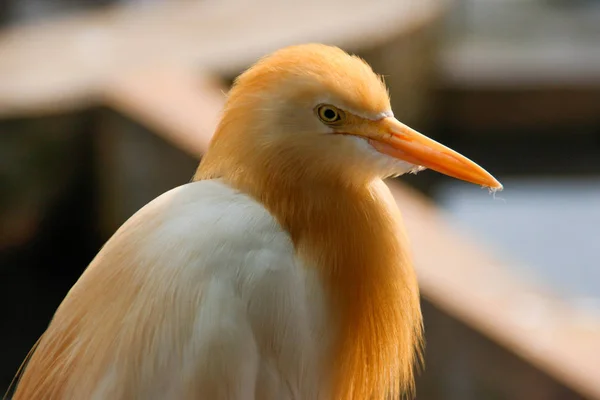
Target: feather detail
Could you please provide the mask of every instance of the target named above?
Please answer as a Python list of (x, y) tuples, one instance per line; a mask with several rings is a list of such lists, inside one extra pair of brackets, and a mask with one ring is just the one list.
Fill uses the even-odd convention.
[[(266, 172), (263, 174), (248, 173), (237, 176), (220, 176), (228, 183), (260, 201), (290, 234), (298, 254), (307, 266), (315, 266), (322, 278), (334, 308), (331, 314), (338, 316), (338, 320), (331, 320), (332, 326), (337, 325), (337, 354), (328, 369), (335, 371), (335, 399), (386, 399), (388, 394), (395, 395), (413, 390), (413, 371), (421, 346), (422, 328), (418, 288), (403, 233), (399, 229), (400, 217), (396, 207), (389, 200), (389, 191), (381, 180), (362, 187), (345, 186), (341, 183), (299, 182), (295, 177)], [(211, 159), (206, 157), (195, 179), (211, 178), (210, 167)], [(257, 176), (271, 177), (260, 182), (250, 179)]]
[(107, 243), (63, 301), (25, 368), (13, 399), (109, 399), (114, 400), (211, 399), (248, 399), (254, 394), (262, 400), (327, 399), (327, 372), (322, 367), (331, 343), (321, 286), (314, 274), (306, 273), (295, 256), (291, 240), (262, 205), (219, 181), (193, 182), (170, 191), (151, 202), (126, 222)]

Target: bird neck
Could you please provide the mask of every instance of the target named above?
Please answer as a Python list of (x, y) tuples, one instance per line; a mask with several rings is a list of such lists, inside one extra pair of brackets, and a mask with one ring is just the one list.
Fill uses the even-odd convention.
[(287, 158), (279, 162), (259, 162), (222, 165), (224, 157), (208, 152), (196, 173), (195, 180), (218, 178), (262, 203), (290, 235), (298, 256), (306, 265), (317, 269), (321, 277), (332, 308), (331, 315), (339, 318), (336, 344), (330, 369), (335, 373), (333, 385), (334, 398), (345, 399), (367, 398), (384, 399), (390, 393), (396, 395), (405, 390), (411, 390), (413, 383), (413, 368), (420, 349), (422, 324), (417, 283), (404, 240), (399, 211), (386, 185), (379, 178), (354, 185), (321, 172), (312, 174), (305, 168), (302, 174), (294, 174), (298, 169), (284, 164), (294, 161)]

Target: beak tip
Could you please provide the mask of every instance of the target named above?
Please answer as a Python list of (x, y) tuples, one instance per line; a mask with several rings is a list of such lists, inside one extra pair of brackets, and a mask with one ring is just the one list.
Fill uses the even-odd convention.
[(493, 180), (492, 184), (487, 187), (494, 192), (503, 190), (503, 186), (498, 180), (494, 179)]

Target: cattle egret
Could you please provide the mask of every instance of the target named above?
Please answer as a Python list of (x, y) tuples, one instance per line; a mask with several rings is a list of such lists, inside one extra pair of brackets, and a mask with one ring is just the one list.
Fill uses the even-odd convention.
[(364, 61), (337, 48), (316, 44), (286, 47), (265, 58), (238, 77), (229, 94), (220, 124), (192, 182), (160, 195), (130, 218), (109, 240), (65, 298), (30, 357), (15, 392), (14, 399), (235, 399), (384, 399), (410, 392), (421, 347), (422, 324), (418, 288), (395, 202), (382, 179), (428, 168), (465, 181), (501, 190), (500, 183), (472, 161), (404, 125), (393, 116), (385, 83)]

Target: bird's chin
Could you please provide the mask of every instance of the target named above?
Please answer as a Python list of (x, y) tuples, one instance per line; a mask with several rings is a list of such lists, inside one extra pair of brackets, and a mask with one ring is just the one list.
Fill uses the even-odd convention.
[[(395, 163), (391, 171), (385, 178), (394, 178), (403, 175), (407, 173), (411, 174), (415, 174), (426, 169), (426, 167), (416, 165), (405, 162), (400, 160), (396, 160), (392, 159)], [(392, 157), (386, 156), (390, 158)]]
[(408, 173), (415, 174), (427, 168), (417, 165), (389, 156), (378, 151), (369, 143), (367, 139), (357, 136), (347, 136), (354, 141), (358, 149), (367, 158), (369, 166), (372, 166), (376, 173), (383, 178), (397, 177)]
[(394, 172), (389, 176), (387, 177), (395, 177), (406, 174), (406, 173), (413, 174), (417, 174), (417, 173), (426, 169), (426, 167), (412, 164), (402, 161), (400, 162), (407, 167), (400, 168), (400, 172)]

